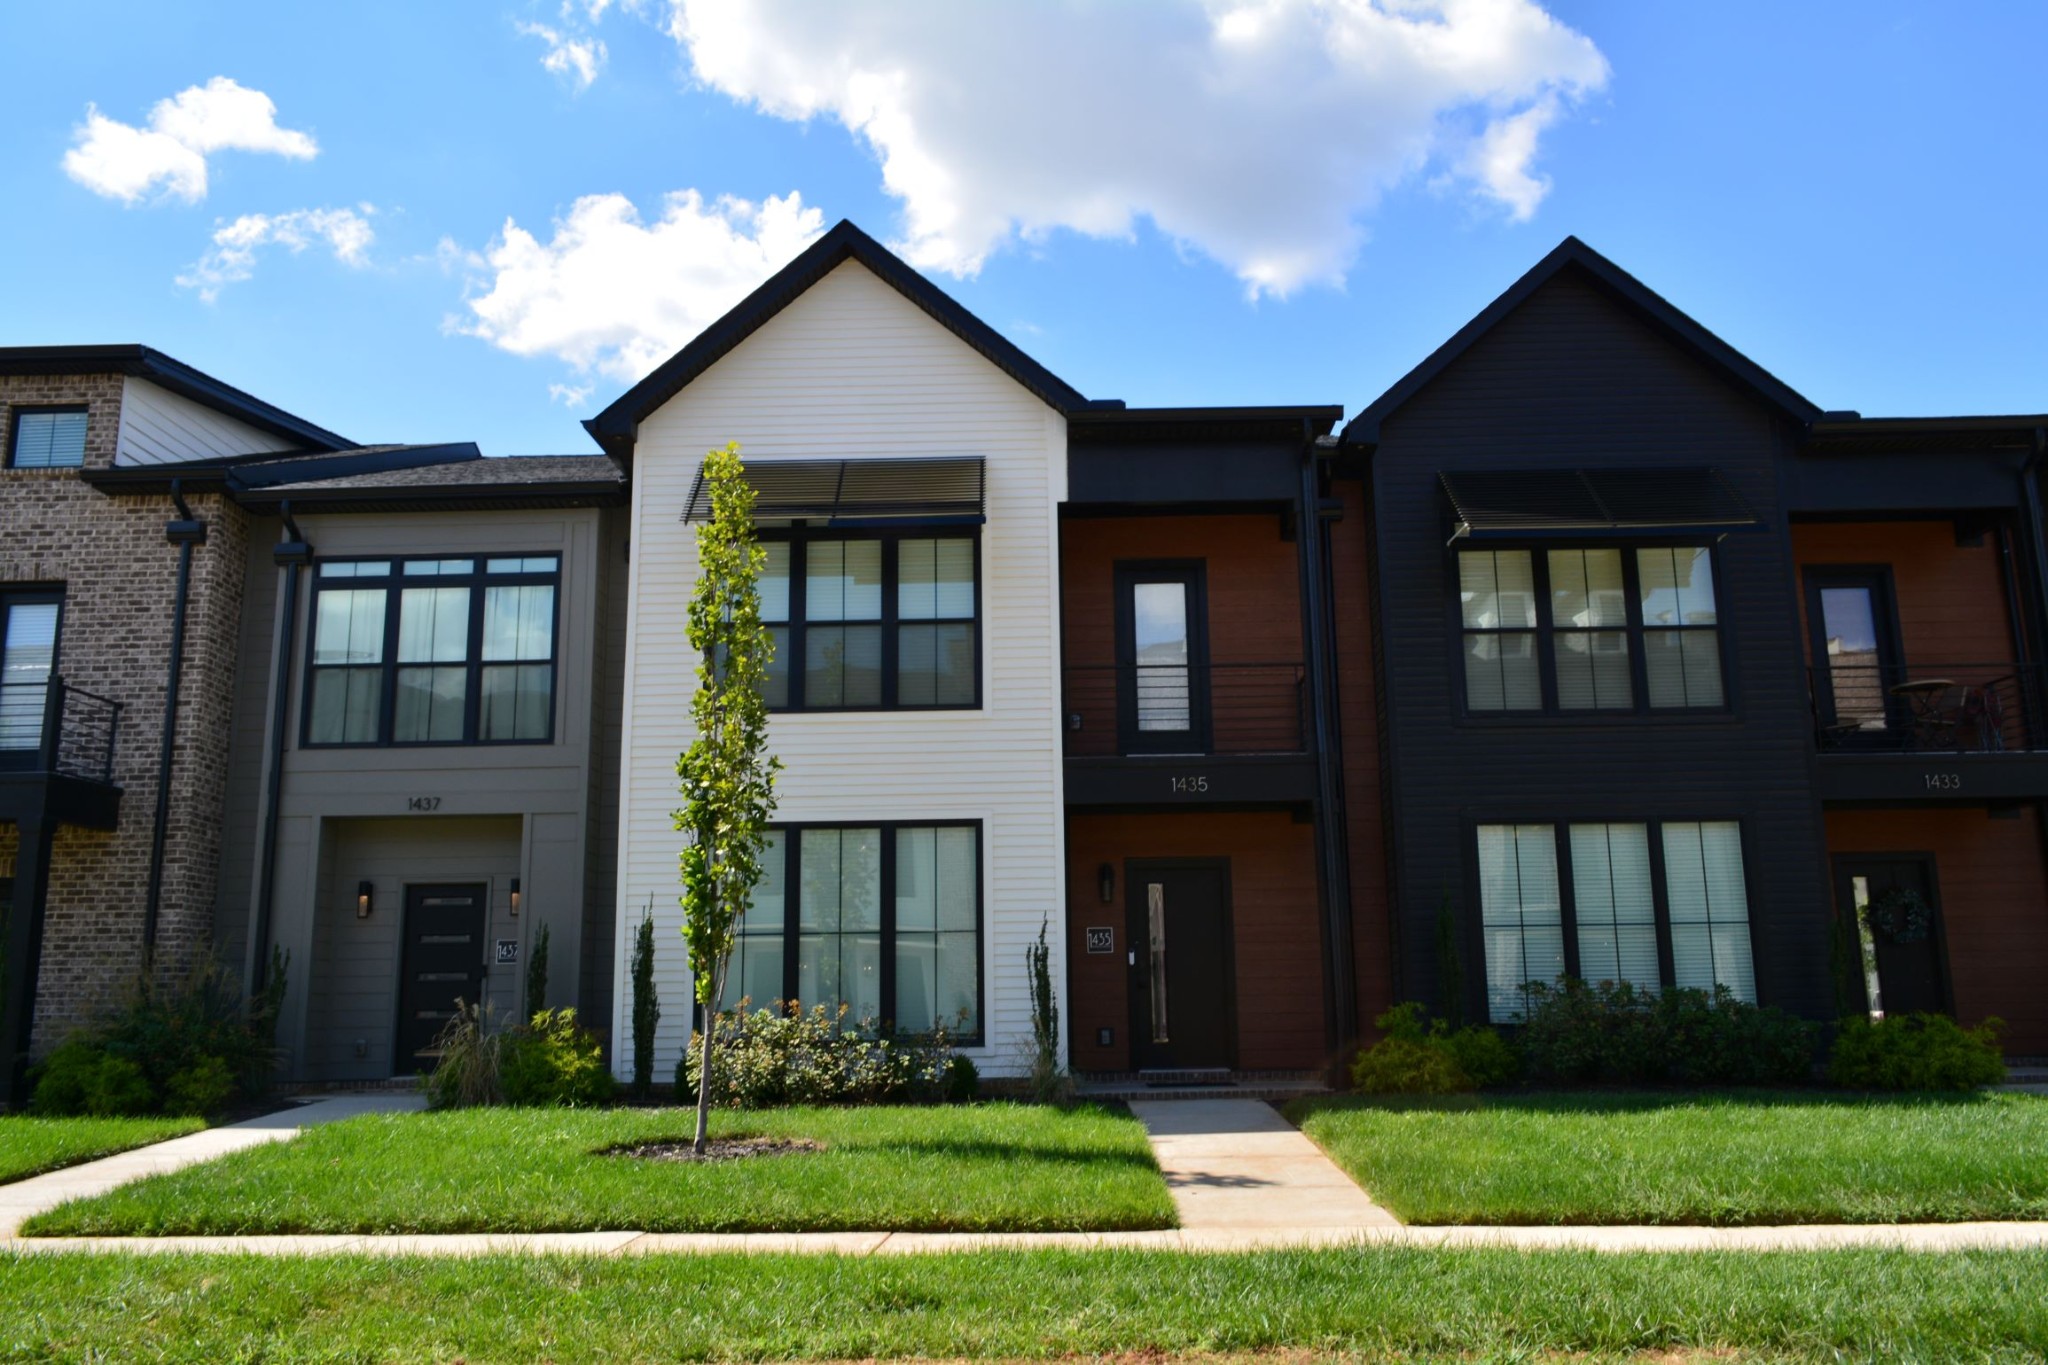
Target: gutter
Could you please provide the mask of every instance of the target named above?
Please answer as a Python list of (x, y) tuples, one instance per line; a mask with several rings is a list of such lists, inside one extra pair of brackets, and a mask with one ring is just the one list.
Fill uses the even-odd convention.
[(281, 514), (286, 535), (273, 549), (273, 561), (283, 570), (277, 638), (269, 748), (265, 759), (263, 823), (260, 840), (259, 884), (251, 935), (252, 963), (249, 992), (253, 995), (264, 988), (270, 963), (270, 938), (275, 896), (277, 831), (280, 817), (282, 776), (291, 685), (293, 649), (301, 568), (311, 565), (314, 550), (295, 523), (289, 499), (282, 504)]
[(175, 749), (176, 729), (193, 549), (207, 540), (207, 523), (193, 515), (184, 500), (181, 485), (174, 478), (169, 494), (179, 515), (165, 524), (165, 540), (179, 548), (179, 563), (172, 622), (172, 632), (152, 834), (151, 854), (143, 931), (145, 969), (153, 956), (160, 914), (171, 780)]

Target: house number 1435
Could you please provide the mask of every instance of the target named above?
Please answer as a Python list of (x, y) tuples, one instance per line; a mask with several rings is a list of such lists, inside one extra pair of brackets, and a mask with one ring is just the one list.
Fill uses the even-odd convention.
[(1206, 775), (1201, 776), (1176, 776), (1170, 778), (1170, 789), (1174, 794), (1189, 793), (1206, 793), (1209, 789), (1209, 781)]

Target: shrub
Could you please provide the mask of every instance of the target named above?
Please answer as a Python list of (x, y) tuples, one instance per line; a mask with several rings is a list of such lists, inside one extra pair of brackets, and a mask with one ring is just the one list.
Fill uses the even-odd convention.
[(550, 927), (544, 920), (537, 925), (530, 944), (525, 972), (525, 1008), (531, 1016), (545, 1009), (549, 970)]
[[(712, 1103), (742, 1108), (805, 1104), (931, 1103), (950, 1098), (959, 1082), (950, 1034), (942, 1026), (921, 1034), (881, 1035), (865, 1022), (849, 1028), (845, 1005), (834, 1012), (821, 1005), (809, 1011), (748, 1010), (744, 999), (736, 1012), (716, 1016), (712, 1064)], [(697, 1095), (702, 1035), (694, 1036), (676, 1072), (677, 1095)]]
[(501, 1041), (498, 1054), (499, 1079), (504, 1101), (512, 1105), (602, 1105), (611, 1099), (616, 1085), (603, 1060), (601, 1043), (595, 1034), (578, 1024), (573, 1006), (535, 1012), (526, 1027), (509, 1032)]
[(1029, 1092), (1040, 1103), (1064, 1104), (1071, 1102), (1074, 1094), (1074, 1083), (1061, 1064), (1059, 1054), (1059, 1013), (1049, 966), (1050, 959), (1047, 941), (1047, 921), (1043, 919), (1037, 943), (1027, 946), (1026, 961), (1031, 1003), (1031, 1040), (1027, 1071)]
[(657, 987), (654, 978), (654, 933), (650, 895), (649, 909), (637, 927), (631, 959), (633, 1049), (632, 1056), (632, 1092), (635, 1098), (645, 1100), (652, 1094), (656, 1031), (661, 1014)]
[(952, 1103), (971, 1103), (978, 1098), (980, 1081), (979, 1069), (971, 1058), (956, 1054), (948, 1060), (945, 1084), (945, 1099)]
[(170, 1114), (202, 1116), (223, 1110), (236, 1091), (236, 1082), (225, 1061), (215, 1056), (208, 1056), (168, 1078), (163, 1107)]
[(2005, 1068), (1998, 1041), (2005, 1024), (1994, 1017), (1967, 1031), (1943, 1014), (1919, 1013), (1887, 1018), (1877, 1022), (1856, 1015), (1842, 1020), (1830, 1055), (1829, 1078), (1835, 1085), (1857, 1089), (1914, 1091), (1965, 1090), (2004, 1081)]
[(141, 1068), (129, 1059), (111, 1054), (92, 1038), (77, 1033), (54, 1051), (38, 1068), (29, 1106), (40, 1115), (142, 1116), (156, 1110), (158, 1103)]
[(1709, 992), (1687, 988), (1652, 991), (1623, 982), (1588, 983), (1568, 978), (1553, 986), (1532, 982), (1528, 989), (1529, 1005), (1519, 1041), (1530, 1078), (1553, 1084), (1615, 1084), (1764, 1085), (1797, 1083), (1811, 1078), (1814, 1042), (1813, 1026), (1780, 1010), (1742, 1003), (1724, 986)]
[(1471, 1026), (1453, 1029), (1445, 1020), (1427, 1020), (1422, 1004), (1406, 1001), (1376, 1018), (1375, 1025), (1387, 1035), (1353, 1061), (1352, 1082), (1360, 1092), (1391, 1094), (1448, 1094), (1509, 1083), (1519, 1073), (1519, 1063), (1508, 1043), (1489, 1027)]
[(492, 1105), (504, 1102), (500, 1076), (501, 1036), (489, 1028), (489, 1012), (483, 1006), (458, 1000), (453, 1016), (437, 1037), (435, 1045), (440, 1054), (434, 1070), (422, 1080), (430, 1108), (459, 1108)]

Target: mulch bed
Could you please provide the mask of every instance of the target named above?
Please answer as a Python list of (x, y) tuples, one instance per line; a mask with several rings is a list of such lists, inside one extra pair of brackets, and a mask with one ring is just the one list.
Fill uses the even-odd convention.
[(624, 1156), (656, 1161), (713, 1162), (820, 1151), (822, 1145), (809, 1139), (790, 1138), (752, 1137), (709, 1140), (703, 1157), (696, 1154), (693, 1139), (665, 1139), (630, 1143), (599, 1149), (598, 1155)]

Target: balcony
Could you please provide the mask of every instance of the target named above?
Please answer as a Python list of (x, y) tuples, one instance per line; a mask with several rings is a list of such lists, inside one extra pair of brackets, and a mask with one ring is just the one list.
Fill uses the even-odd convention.
[(1865, 655), (1841, 658), (1808, 670), (1816, 743), (1822, 757), (1823, 799), (1878, 801), (2011, 800), (2048, 796), (2048, 723), (2044, 723), (2041, 667), (2013, 662), (1880, 664)]
[(114, 782), (114, 766), (122, 704), (55, 678), (26, 682), (0, 683), (0, 819), (29, 814), (31, 807), (48, 818), (89, 828), (112, 829), (117, 824), (120, 789)]
[(1067, 667), (1062, 682), (1068, 805), (1122, 806), (1305, 803), (1313, 798), (1315, 777), (1307, 727), (1306, 671), (1299, 662), (1195, 665), (1156, 663)]

